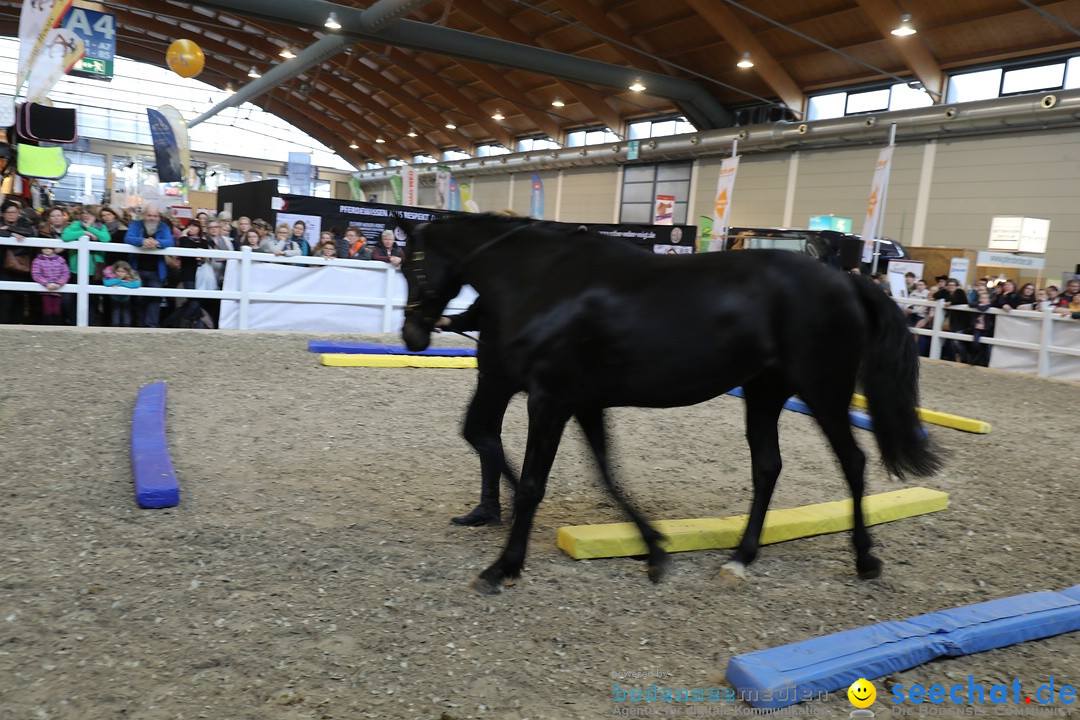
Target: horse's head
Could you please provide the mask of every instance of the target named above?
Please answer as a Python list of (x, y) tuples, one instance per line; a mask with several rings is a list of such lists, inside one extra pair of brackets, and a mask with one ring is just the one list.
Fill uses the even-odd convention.
[(410, 230), (404, 253), (402, 268), (409, 290), (402, 333), (403, 342), (410, 351), (421, 351), (429, 347), (431, 334), (438, 319), (449, 302), (458, 295), (464, 283), (457, 269), (457, 259), (451, 256), (429, 237), (431, 224), (422, 224)]

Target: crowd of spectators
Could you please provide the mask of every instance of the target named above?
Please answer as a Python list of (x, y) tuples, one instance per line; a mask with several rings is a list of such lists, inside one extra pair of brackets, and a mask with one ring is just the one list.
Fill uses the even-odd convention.
[[(992, 346), (984, 342), (984, 338), (993, 337), (997, 313), (989, 312), (994, 309), (1007, 313), (1015, 310), (1046, 311), (1080, 320), (1080, 278), (1069, 279), (1063, 292), (1053, 284), (1040, 289), (1033, 283), (1027, 281), (1018, 287), (1014, 280), (981, 277), (966, 291), (956, 278), (943, 275), (937, 276), (932, 287), (909, 272), (905, 277), (906, 297), (937, 301), (943, 300), (945, 309), (944, 330), (973, 336), (969, 342), (947, 339), (942, 342), (941, 359), (983, 366), (989, 365)], [(935, 310), (933, 306), (915, 304), (903, 306), (910, 325), (915, 328), (929, 328), (933, 325)], [(917, 334), (919, 352), (924, 357), (929, 355), (930, 336)]]
[[(87, 235), (92, 241), (126, 243), (134, 248), (153, 249), (174, 247), (233, 251), (249, 245), (253, 251), (286, 258), (303, 256), (383, 261), (397, 268), (404, 255), (390, 230), (383, 231), (377, 243), (372, 243), (358, 227), (323, 231), (314, 246), (307, 239), (307, 225), (301, 220), (274, 228), (265, 219), (242, 216), (234, 221), (227, 211), (214, 215), (203, 211), (187, 222), (172, 219), (151, 204), (145, 207), (139, 217), (105, 206), (85, 205), (71, 209), (55, 206), (38, 213), (14, 199), (0, 203), (0, 237), (41, 237), (73, 242)], [(207, 258), (91, 252), (91, 283), (108, 287), (221, 289), (226, 261)], [(155, 296), (91, 295), (91, 325), (150, 327), (214, 327), (219, 313), (220, 301), (192, 298), (171, 304)], [(0, 280), (37, 283), (54, 292), (73, 280), (77, 272), (77, 252), (25, 246), (0, 246)], [(76, 301), (74, 293), (0, 291), (0, 323), (75, 325)]]

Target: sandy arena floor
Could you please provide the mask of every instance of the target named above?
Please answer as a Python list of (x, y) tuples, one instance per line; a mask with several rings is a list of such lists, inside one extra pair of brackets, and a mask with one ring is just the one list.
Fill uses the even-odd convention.
[[(467, 585), (499, 553), (505, 528), (455, 528), (447, 520), (476, 503), (479, 463), (459, 435), (460, 419), (475, 380), (474, 370), (322, 368), (300, 334), (19, 328), (0, 328), (4, 382), (0, 391), (0, 485), (4, 550), (0, 560), (0, 720), (329, 719), (601, 718), (621, 709), (612, 699), (613, 673), (653, 672), (670, 688), (720, 685), (729, 656), (864, 625), (1021, 593), (1077, 585), (1080, 444), (1073, 429), (1080, 387), (931, 361), (923, 366), (923, 406), (993, 422), (989, 436), (931, 428), (948, 455), (945, 471), (921, 484), (951, 493), (949, 510), (873, 529), (886, 572), (879, 581), (857, 581), (847, 533), (766, 546), (742, 586), (726, 586), (714, 576), (729, 550), (677, 554), (667, 581), (654, 587), (636, 559), (573, 561), (554, 546), (558, 526), (621, 520), (596, 483), (580, 434), (569, 429), (538, 516), (525, 577), (498, 597), (478, 597)], [(680, 410), (614, 411), (614, 455), (625, 486), (653, 518), (724, 516), (747, 512), (750, 498), (748, 453), (743, 442), (742, 400), (727, 397)], [(971, 656), (932, 662), (878, 682), (877, 716), (891, 715), (885, 688), (902, 684), (1006, 683), (1018, 678), (1027, 692), (1047, 683), (1080, 685), (1080, 634), (1074, 633)], [(168, 382), (168, 438), (183, 491), (179, 508), (143, 511), (134, 504), (128, 450), (132, 406), (140, 385)], [(780, 430), (786, 465), (773, 508), (845, 498), (845, 486), (811, 418), (786, 412)], [(520, 398), (507, 415), (506, 443), (512, 460), (520, 462), (525, 422)], [(847, 717), (853, 707), (841, 693), (798, 706), (821, 717)], [(867, 478), (871, 494), (904, 486), (874, 464)], [(393, 336), (323, 336), (396, 343)], [(876, 458), (870, 434), (855, 430), (863, 448)], [(729, 703), (710, 712), (732, 714), (749, 706)], [(711, 708), (681, 705), (682, 716)]]

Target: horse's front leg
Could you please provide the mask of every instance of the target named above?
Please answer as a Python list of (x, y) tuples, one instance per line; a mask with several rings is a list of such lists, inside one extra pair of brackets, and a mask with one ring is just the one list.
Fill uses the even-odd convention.
[(525, 457), (514, 504), (514, 516), (507, 543), (500, 557), (480, 575), (472, 585), (477, 591), (489, 594), (501, 592), (503, 580), (519, 578), (523, 568), (531, 528), (537, 508), (545, 493), (547, 481), (565, 425), (571, 414), (569, 404), (542, 392), (531, 392), (528, 400), (529, 426)]

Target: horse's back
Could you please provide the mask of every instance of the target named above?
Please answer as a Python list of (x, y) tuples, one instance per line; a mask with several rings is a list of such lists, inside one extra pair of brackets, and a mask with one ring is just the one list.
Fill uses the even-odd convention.
[(574, 256), (588, 261), (554, 271), (512, 336), (520, 363), (542, 362), (553, 383), (581, 383), (580, 392), (595, 395), (600, 404), (664, 406), (686, 405), (711, 398), (768, 370), (795, 377), (790, 367), (796, 364), (836, 362), (859, 351), (866, 320), (850, 277), (813, 259), (786, 251), (761, 250), (691, 255), (649, 255), (636, 249), (600, 248)]

